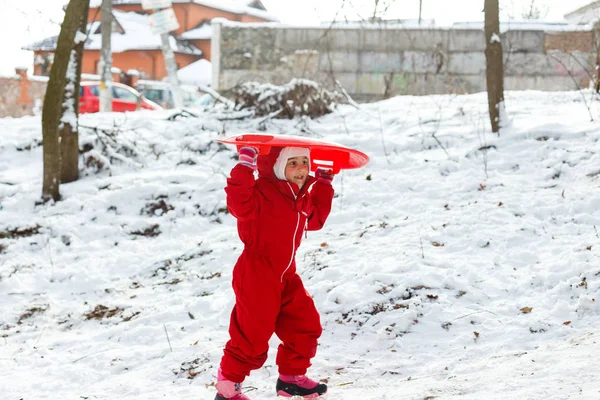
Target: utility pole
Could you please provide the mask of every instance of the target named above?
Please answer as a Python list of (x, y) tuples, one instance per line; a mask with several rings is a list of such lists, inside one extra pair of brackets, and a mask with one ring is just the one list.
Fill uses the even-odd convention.
[(101, 57), (100, 63), (101, 67), (100, 102), (100, 112), (112, 112), (112, 60), (111, 41), (113, 17), (112, 12), (112, 0), (103, 0), (101, 7), (101, 36), (102, 40)]
[(177, 66), (174, 53), (171, 47), (169, 32), (179, 29), (179, 24), (172, 8), (172, 0), (142, 0), (142, 8), (146, 10), (152, 10), (152, 14), (150, 17), (150, 22), (153, 33), (161, 35), (161, 47), (167, 71), (167, 79), (170, 84), (174, 107), (179, 108), (183, 107), (183, 97), (182, 92), (177, 75)]
[(419, 13), (418, 22), (419, 26), (421, 25), (422, 17), (422, 1), (424, 0), (419, 0)]
[(170, 45), (170, 37), (169, 33), (161, 33), (162, 49), (163, 55), (165, 62), (168, 76), (168, 80), (171, 86), (171, 92), (173, 97), (174, 107), (179, 108), (183, 107), (183, 98), (177, 75), (177, 65), (175, 59), (174, 53)]

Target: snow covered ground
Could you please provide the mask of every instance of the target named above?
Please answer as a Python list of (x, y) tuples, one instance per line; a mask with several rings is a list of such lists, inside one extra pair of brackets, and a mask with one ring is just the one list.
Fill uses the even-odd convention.
[[(166, 119), (170, 112), (86, 115), (80, 121), (86, 127), (81, 134), (83, 176), (79, 181), (61, 186), (62, 202), (40, 205), (42, 166), (40, 118), (0, 119), (0, 398), (8, 400), (73, 399), (212, 399), (217, 366), (226, 340), (229, 315), (232, 305), (231, 270), (241, 249), (233, 218), (226, 213), (223, 185), (234, 160), (234, 149), (216, 143), (217, 137), (266, 128), (267, 132), (309, 135), (360, 149), (372, 158), (367, 168), (344, 172), (333, 181), (337, 192), (332, 213), (323, 231), (309, 233), (297, 254), (298, 268), (322, 315), (324, 333), (310, 375), (329, 381), (329, 399), (600, 399), (600, 180), (600, 101), (591, 93), (507, 92), (506, 105), (512, 122), (499, 138), (490, 133), (485, 95), (401, 97), (356, 108), (347, 105), (322, 119), (285, 121), (225, 120), (215, 111), (198, 118)], [(276, 337), (272, 339), (270, 359), (243, 384), (249, 396), (257, 400), (274, 399)]]

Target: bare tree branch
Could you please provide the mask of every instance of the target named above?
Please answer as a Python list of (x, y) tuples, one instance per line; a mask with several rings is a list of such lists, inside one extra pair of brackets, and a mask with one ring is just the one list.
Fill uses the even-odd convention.
[(573, 75), (572, 73), (563, 62), (552, 54), (551, 53), (547, 56), (553, 59), (557, 62), (562, 65), (564, 69), (569, 75), (577, 86), (578, 90), (582, 97), (587, 109), (590, 116), (592, 122), (594, 121), (594, 117), (593, 116), (589, 105), (582, 91), (578, 81), (577, 80)]

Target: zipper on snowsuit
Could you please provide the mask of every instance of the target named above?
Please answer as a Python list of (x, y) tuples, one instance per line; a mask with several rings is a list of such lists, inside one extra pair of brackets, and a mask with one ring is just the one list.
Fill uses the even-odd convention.
[(304, 231), (305, 239), (307, 239), (308, 225), (308, 215), (304, 212), (301, 213), (306, 217), (305, 222)]
[[(283, 278), (285, 274), (290, 267), (294, 259), (294, 256), (296, 248), (295, 241), (296, 241), (296, 237), (299, 225), (300, 225), (300, 217), (301, 215), (299, 211), (297, 211), (298, 217), (296, 226), (292, 240), (292, 250), (289, 262), (286, 268), (283, 272), (281, 276), (280, 281), (283, 282)], [(289, 187), (291, 191), (295, 201), (297, 200), (297, 196), (294, 191), (289, 182), (287, 182), (288, 186)]]

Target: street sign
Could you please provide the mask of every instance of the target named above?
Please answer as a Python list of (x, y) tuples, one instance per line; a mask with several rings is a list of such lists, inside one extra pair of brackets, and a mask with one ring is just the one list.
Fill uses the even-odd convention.
[(169, 8), (164, 10), (154, 13), (150, 15), (150, 25), (153, 33), (158, 35), (170, 32), (179, 29), (179, 24), (173, 9)]
[(172, 1), (170, 0), (142, 0), (142, 8), (145, 10), (159, 9), (166, 8), (170, 8), (172, 5)]

